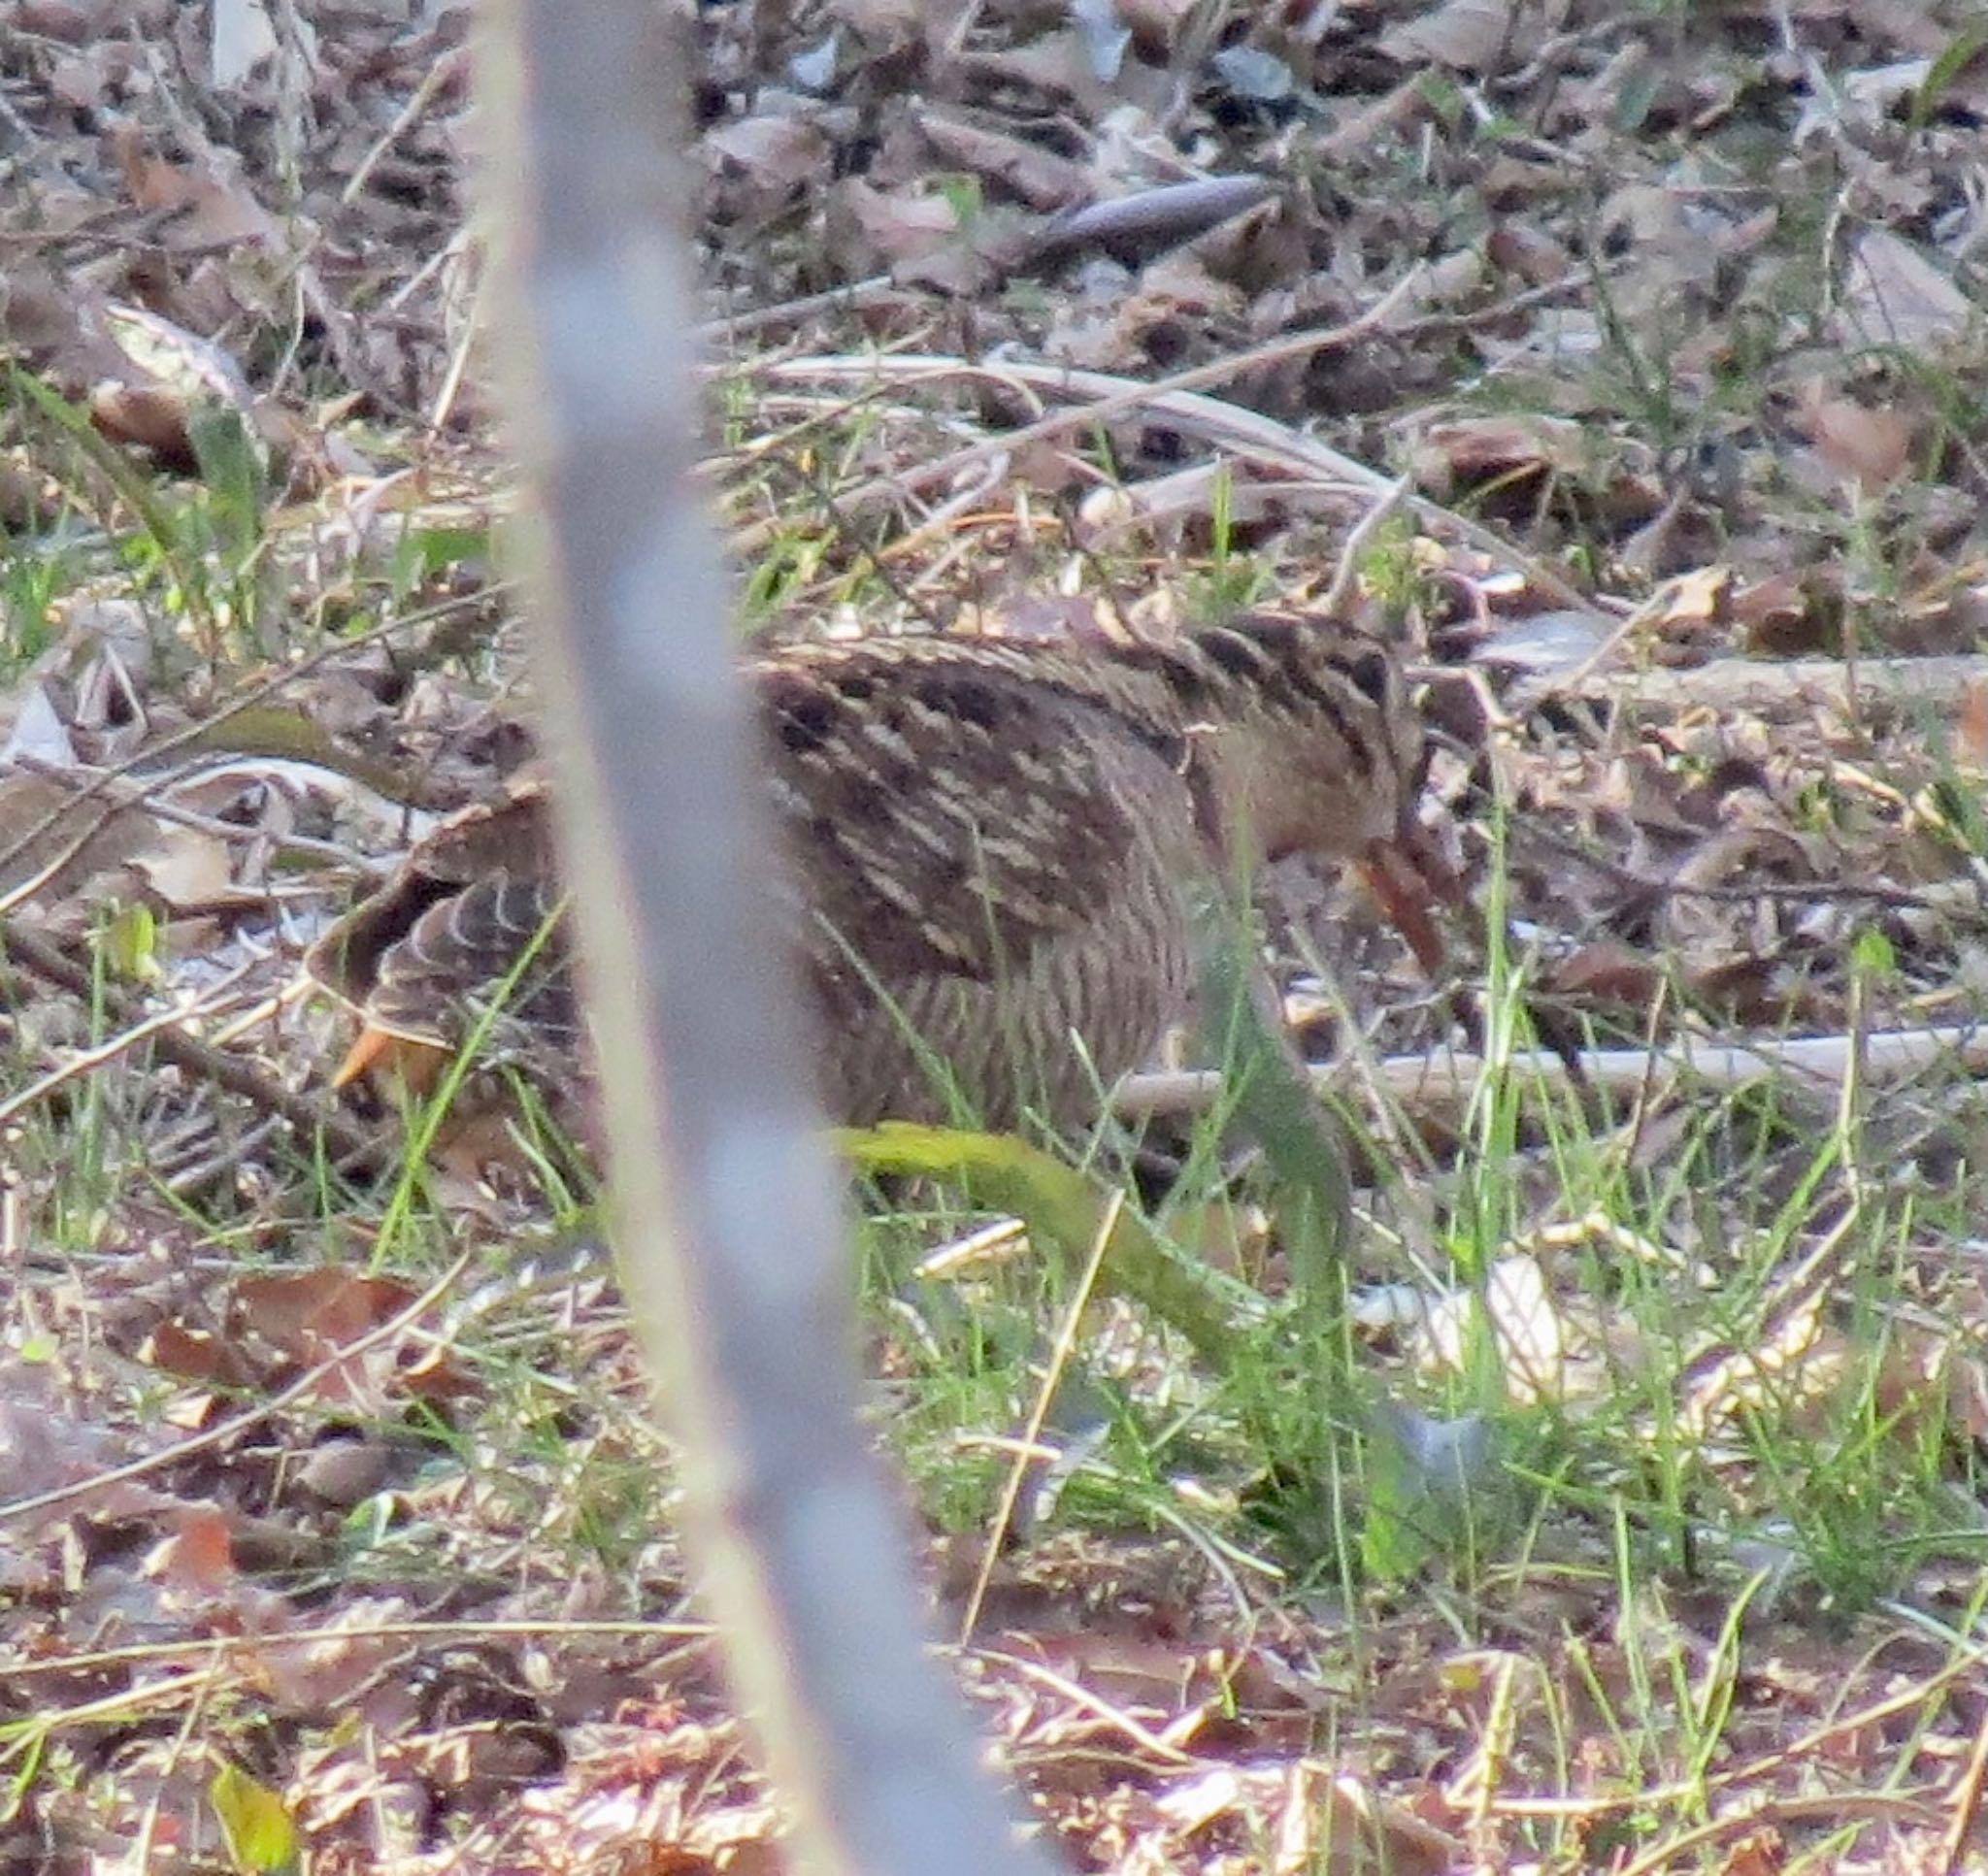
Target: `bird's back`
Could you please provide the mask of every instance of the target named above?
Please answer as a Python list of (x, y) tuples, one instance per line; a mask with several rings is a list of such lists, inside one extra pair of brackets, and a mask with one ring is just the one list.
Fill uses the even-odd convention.
[(1102, 1090), (1139, 1061), (1187, 1000), (1191, 965), (1176, 886), (1204, 853), (1176, 728), (1111, 709), (1068, 679), (1088, 662), (1043, 646), (906, 639), (791, 653), (754, 666), (797, 945), (819, 1018), (821, 1076), (831, 1112), (854, 1125), (885, 1118), (966, 1118), (1007, 1129), (1032, 1108), (1061, 1126), (1097, 1113)]

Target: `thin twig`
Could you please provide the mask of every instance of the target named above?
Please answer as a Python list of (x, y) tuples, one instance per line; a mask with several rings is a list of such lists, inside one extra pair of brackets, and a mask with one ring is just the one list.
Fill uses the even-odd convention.
[(1040, 1451), (1042, 1434), (1051, 1406), (1076, 1349), (1082, 1322), (1094, 1296), (1103, 1263), (1123, 1209), (1126, 1195), (1122, 1187), (1113, 1189), (1092, 1244), (1091, 1254), (1060, 1324), (1043, 1380), (1018, 1441), (982, 1551), (980, 1563), (961, 1617), (959, 1642), (962, 1647), (971, 1643), (1028, 1473)]
[(148, 1037), (169, 1028), (195, 1020), (216, 1008), (251, 966), (246, 964), (218, 985), (213, 994), (188, 1006), (170, 1008), (137, 1020), (93, 1047), (70, 1051), (65, 1061), (0, 1103), (0, 1128), (40, 1103), (67, 1083), (90, 1073), (124, 1055)]
[(0, 920), (0, 950), (35, 975), (85, 1003), (101, 1007), (112, 1021), (133, 1031), (145, 1026), (154, 1052), (183, 1070), (281, 1116), (305, 1137), (321, 1136), (343, 1168), (355, 1170), (376, 1163), (382, 1153), (381, 1142), (342, 1115), (302, 1093), (286, 1089), (246, 1058), (215, 1047), (182, 1028), (186, 1012), (176, 1012), (166, 1027), (155, 1027), (121, 987), (100, 980), (50, 941), (9, 920)]
[(1411, 491), (1411, 478), (1405, 475), (1375, 499), (1343, 541), (1332, 581), (1318, 604), (1327, 614), (1339, 614), (1350, 598), (1367, 549), (1387, 519), (1397, 511)]
[[(1570, 1058), (1543, 1051), (1515, 1053), (1498, 1064), (1503, 1077), (1513, 1089), (1640, 1089), (1658, 1070), (1683, 1074), (1708, 1086), (1734, 1088), (1768, 1077), (1793, 1073), (1832, 1089), (1840, 1084), (1858, 1045), (1866, 1052), (1860, 1069), (1870, 1085), (1896, 1083), (1926, 1070), (1945, 1068), (1964, 1074), (1988, 1073), (1988, 1024), (1877, 1032), (1856, 1039), (1840, 1035), (1764, 1041), (1746, 1047), (1681, 1037), (1660, 1049), (1591, 1050)], [(1477, 1054), (1445, 1052), (1424, 1056), (1388, 1058), (1374, 1067), (1375, 1079), (1397, 1099), (1410, 1104), (1466, 1101), (1491, 1069)], [(1209, 1112), (1221, 1095), (1221, 1074), (1213, 1070), (1153, 1072), (1128, 1076), (1113, 1094), (1113, 1111), (1123, 1120)], [(1309, 1072), (1321, 1091), (1336, 1086), (1343, 1070), (1337, 1065), (1315, 1065)]]
[[(1255, 457), (1292, 475), (1335, 477), (1350, 489), (1379, 497), (1392, 489), (1392, 478), (1284, 423), (1198, 390), (1254, 364), (1272, 363), (1351, 342), (1377, 324), (1389, 306), (1384, 300), (1359, 319), (1335, 328), (1315, 329), (1149, 383), (1056, 365), (1008, 360), (990, 365), (936, 354), (810, 357), (775, 361), (762, 368), (768, 376), (789, 378), (839, 377), (908, 378), (972, 377), (1055, 394), (1072, 402), (1017, 428), (989, 435), (947, 455), (863, 482), (836, 499), (845, 510), (901, 498), (956, 477), (990, 456), (1008, 453), (1116, 416), (1141, 411), (1198, 433), (1237, 454)], [(1548, 566), (1484, 526), (1424, 495), (1410, 495), (1408, 503), (1426, 525), (1442, 529), (1523, 575), (1534, 587), (1569, 609), (1592, 617), (1600, 609)], [(736, 537), (739, 548), (748, 553), (772, 533), (771, 524), (761, 523)]]
[(185, 728), (140, 747), (124, 760), (99, 770), (65, 802), (0, 849), (0, 873), (9, 868), (81, 807), (106, 794), (116, 781), (182, 750), (215, 747), (220, 726), (257, 707), (305, 676), (348, 655), (420, 625), (446, 618), (469, 605), (483, 606), (508, 589), (499, 583), (469, 596), (458, 596), (404, 615), (325, 646), (243, 690), (212, 712)]

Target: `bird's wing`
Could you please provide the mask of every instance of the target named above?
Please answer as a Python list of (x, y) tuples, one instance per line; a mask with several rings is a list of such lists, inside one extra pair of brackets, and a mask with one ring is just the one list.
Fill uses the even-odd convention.
[(893, 652), (885, 645), (787, 655), (754, 668), (776, 806), (811, 971), (833, 1003), (872, 977), (882, 987), (939, 976), (991, 983), (1032, 971), (1047, 948), (1095, 935), (1096, 922), (1130, 893), (1159, 890), (1164, 840), (1191, 837), (1191, 805), (1168, 754), (1109, 713), (995, 665)]
[(556, 917), (560, 896), (552, 866), (548, 800), (536, 780), (442, 821), (411, 853), (392, 878), (335, 924), (306, 954), (305, 969), (313, 978), (361, 1010), (369, 1033), (440, 1047), (456, 1045), (520, 960), (538, 947), (506, 1007), (561, 1034), (574, 1028), (576, 1018), (559, 932), (540, 938)]

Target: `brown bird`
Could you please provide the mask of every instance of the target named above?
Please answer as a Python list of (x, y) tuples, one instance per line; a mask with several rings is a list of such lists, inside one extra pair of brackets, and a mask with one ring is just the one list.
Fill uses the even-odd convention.
[[(1094, 1121), (1106, 1092), (1192, 1006), (1201, 928), (1246, 866), (1302, 851), (1357, 862), (1427, 969), (1441, 958), (1429, 904), (1458, 892), (1417, 821), (1424, 741), (1395, 659), (1379, 642), (1322, 619), (1257, 614), (1165, 643), (1077, 643), (926, 637), (791, 646), (750, 663), (789, 889), (788, 926), (814, 1012), (819, 1087), (837, 1122), (967, 1118), (1000, 1131), (1032, 1113), (1064, 1131)], [(419, 1086), (481, 1021), (488, 1054), (521, 1057), (570, 1083), (582, 1024), (565, 960), (546, 797), (532, 786), (443, 824), (382, 891), (361, 904), (313, 949), (307, 968), (359, 1007), (366, 1028), (338, 1077), (346, 1082), (390, 1059)]]

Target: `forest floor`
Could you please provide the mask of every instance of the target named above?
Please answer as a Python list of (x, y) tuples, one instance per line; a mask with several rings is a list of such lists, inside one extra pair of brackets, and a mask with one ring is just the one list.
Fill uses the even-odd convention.
[[(1483, 912), (1476, 1035), (1347, 882), (1297, 866), (1264, 881), (1265, 931), (1296, 1023), (1358, 1147), (1344, 1306), (1321, 1319), (1279, 1233), (1278, 1180), (1201, 1115), (1153, 1124), (1177, 1171), (1127, 1199), (1164, 1242), (1243, 1277), (1253, 1299), (1214, 1347), (1114, 1299), (1053, 1369), (1046, 1336), (1081, 1301), (1043, 1218), (989, 1216), (942, 1180), (866, 1196), (859, 1265), (878, 1434), (911, 1478), (950, 1656), (1042, 1831), (1076, 1867), (1136, 1871), (1988, 1871), (1988, 1210), (1972, 1154), (1988, 1144), (1988, 40), (1975, 0), (1424, 0), (1260, 8), (1205, 0), (1056, 7), (825, 0), (699, 10), (691, 169), (710, 306), (710, 486), (738, 569), (742, 639), (864, 632), (1169, 633), (1259, 602), (1335, 607), (1401, 642), (1437, 739), (1425, 815)], [(503, 531), (513, 501), (481, 334), (469, 8), (0, 0), (0, 1869), (687, 1872), (779, 1867), (781, 1842), (670, 1534), (671, 1468), (604, 1259), (588, 1253), (585, 1156), (526, 1123), (494, 1139), (358, 1105), (329, 1086), (351, 1017), (300, 983), (305, 949), (441, 813), (491, 795), (537, 753)], [(1121, 1185), (1127, 1122), (1103, 1117), (1083, 1190)], [(1579, 1086), (1531, 1041), (1536, 1022), (1586, 1065)]]

